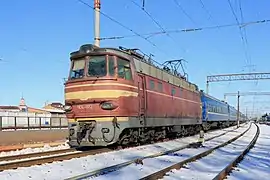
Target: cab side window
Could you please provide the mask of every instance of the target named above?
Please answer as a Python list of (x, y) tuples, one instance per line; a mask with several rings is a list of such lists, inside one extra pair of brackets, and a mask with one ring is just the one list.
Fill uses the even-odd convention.
[(174, 87), (173, 86), (171, 90), (171, 94), (173, 97), (176, 93), (176, 91)]
[(150, 89), (153, 90), (155, 89), (155, 82), (152, 80), (150, 80)]
[(158, 90), (159, 92), (163, 92), (163, 84), (160, 82), (158, 82)]
[(131, 71), (130, 62), (121, 58), (118, 58), (117, 62), (118, 72), (118, 77), (121, 78), (128, 80), (132, 80), (132, 75)]

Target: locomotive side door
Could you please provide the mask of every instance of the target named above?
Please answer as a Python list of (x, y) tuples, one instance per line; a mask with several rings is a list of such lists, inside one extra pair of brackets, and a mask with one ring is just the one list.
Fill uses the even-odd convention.
[(146, 90), (145, 92), (146, 87), (145, 80), (145, 76), (138, 74), (139, 79), (138, 82), (139, 101), (139, 112), (138, 116), (139, 116), (140, 125), (145, 125), (145, 121), (146, 109), (147, 105), (146, 107)]

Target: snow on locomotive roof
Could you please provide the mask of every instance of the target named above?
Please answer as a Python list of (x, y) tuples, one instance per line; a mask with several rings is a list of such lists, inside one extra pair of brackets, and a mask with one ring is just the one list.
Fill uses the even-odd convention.
[(91, 44), (85, 44), (80, 47), (79, 51), (72, 52), (70, 55), (73, 57), (81, 56), (90, 53), (102, 53), (106, 52), (108, 53), (112, 53), (127, 59), (131, 60), (133, 59), (136, 70), (138, 72), (146, 74), (170, 83), (174, 85), (178, 86), (194, 91), (198, 91), (198, 87), (196, 84), (192, 83), (185, 79), (185, 77), (180, 75), (180, 73), (175, 74), (167, 69), (163, 68), (153, 63), (160, 64), (149, 58), (148, 61), (145, 57), (145, 54), (143, 55), (135, 51), (139, 49), (126, 49), (122, 47), (116, 48), (108, 47), (104, 47), (100, 48), (95, 46)]

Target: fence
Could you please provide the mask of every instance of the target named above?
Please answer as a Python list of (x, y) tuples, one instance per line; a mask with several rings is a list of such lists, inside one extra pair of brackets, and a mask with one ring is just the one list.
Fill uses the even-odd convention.
[(66, 116), (62, 114), (49, 114), (51, 113), (45, 114), (41, 114), (22, 112), (0, 112), (0, 131), (5, 130), (10, 130), (29, 129), (27, 130), (34, 129), (40, 129), (67, 128), (68, 126), (68, 122)]

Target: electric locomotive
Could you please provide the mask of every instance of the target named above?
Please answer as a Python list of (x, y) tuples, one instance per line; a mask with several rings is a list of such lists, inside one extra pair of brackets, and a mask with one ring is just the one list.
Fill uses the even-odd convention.
[(151, 141), (158, 140), (168, 137), (178, 135), (188, 135), (199, 131), (202, 123), (201, 117), (202, 111), (200, 93), (196, 85), (188, 81), (177, 72), (170, 69), (167, 66), (159, 67), (152, 62), (151, 59), (133, 49), (117, 48), (102, 48), (89, 44), (81, 46), (79, 50), (71, 53), (71, 66), (68, 79), (65, 84), (65, 109), (69, 124), (69, 144), (72, 146), (106, 146), (114, 143), (125, 144)]

